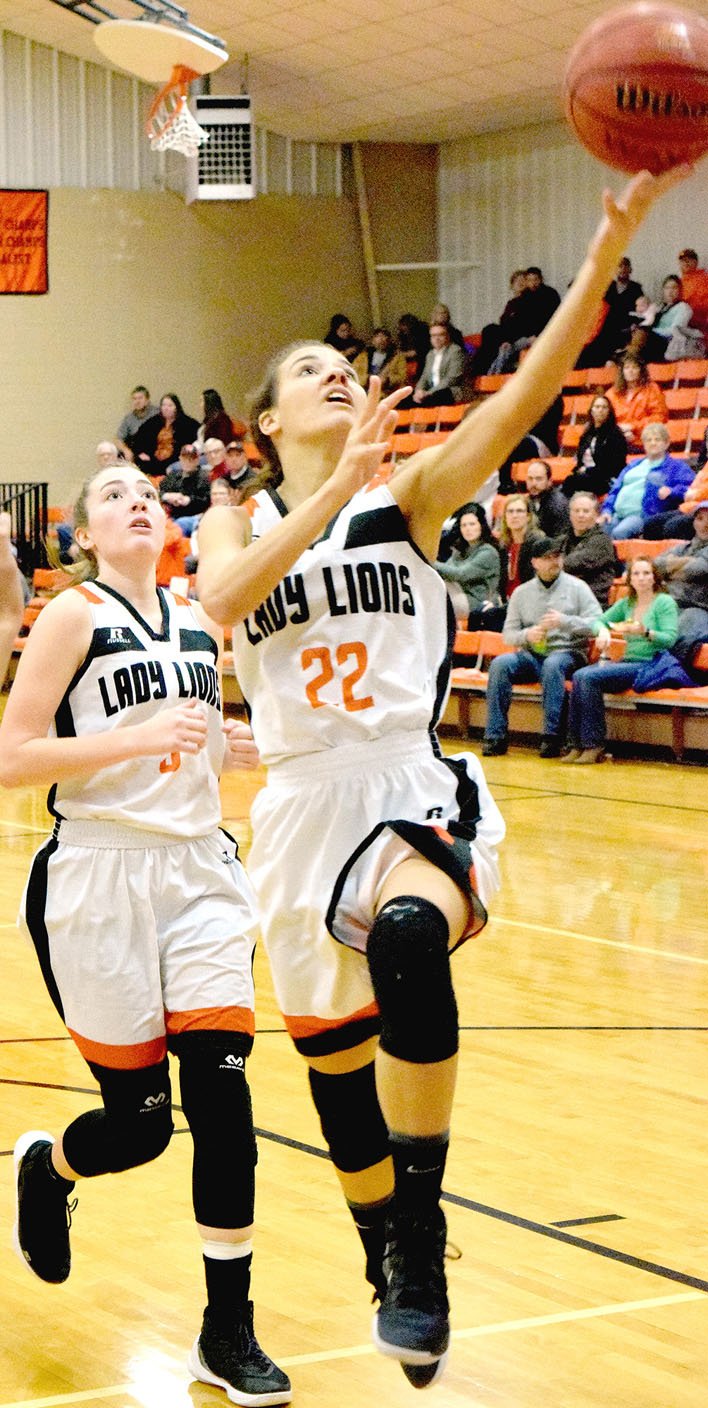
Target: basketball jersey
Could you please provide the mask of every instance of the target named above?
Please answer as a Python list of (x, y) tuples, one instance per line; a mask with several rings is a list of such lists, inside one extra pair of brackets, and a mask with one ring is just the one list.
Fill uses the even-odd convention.
[(55, 715), (53, 730), (58, 738), (103, 733), (141, 723), (187, 699), (197, 699), (208, 721), (208, 742), (196, 755), (175, 753), (164, 756), (138, 757), (97, 770), (94, 775), (63, 779), (51, 789), (48, 805), (54, 816), (69, 820), (101, 819), (188, 839), (210, 833), (220, 822), (218, 783), (224, 748), (216, 643), (196, 618), (188, 602), (157, 588), (162, 610), (162, 629), (156, 632), (127, 600), (97, 581), (70, 588), (83, 594), (90, 607), (94, 631), (87, 655), (69, 685)]
[[(303, 554), (261, 605), (233, 633), (235, 669), (250, 713), (254, 735), (264, 762), (270, 764), (289, 757), (382, 737), (390, 732), (430, 730), (437, 724), (447, 696), (454, 620), (442, 579), (412, 541), (404, 517), (386, 484), (359, 491)], [(275, 490), (264, 490), (248, 502), (254, 540), (264, 536), (287, 512)]]

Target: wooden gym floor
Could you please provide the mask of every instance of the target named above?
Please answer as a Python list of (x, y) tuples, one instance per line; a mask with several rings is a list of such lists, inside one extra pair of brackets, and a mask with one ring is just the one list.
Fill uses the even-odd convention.
[[(631, 762), (577, 770), (516, 750), (487, 764), (488, 777), (507, 820), (503, 888), (486, 932), (454, 958), (462, 1030), (459, 1090), (445, 1188), (450, 1240), (463, 1254), (449, 1263), (454, 1345), (447, 1374), (429, 1401), (449, 1408), (705, 1408), (708, 1334), (708, 1238), (706, 1234), (708, 962), (705, 893), (708, 841), (706, 774), (698, 768)], [(43, 795), (30, 789), (0, 795), (0, 1086), (0, 1208), (3, 1328), (0, 1356), (0, 1407), (219, 1408), (224, 1394), (189, 1382), (184, 1357), (201, 1319), (201, 1259), (189, 1203), (189, 1142), (182, 1117), (169, 1152), (145, 1169), (80, 1185), (72, 1235), (74, 1267), (65, 1287), (45, 1287), (22, 1268), (9, 1247), (13, 1210), (12, 1145), (28, 1126), (56, 1130), (91, 1104), (92, 1080), (48, 1002), (32, 952), (24, 948), (13, 923), (30, 856), (46, 831)], [(259, 1338), (292, 1376), (296, 1408), (412, 1405), (418, 1398), (396, 1365), (371, 1351), (370, 1311), (357, 1240), (326, 1158), (304, 1075), (275, 1009), (264, 956), (258, 952), (258, 1034), (250, 1069), (260, 1150), (254, 1284)], [(225, 821), (248, 846), (248, 806), (259, 779), (230, 777), (223, 787)]]

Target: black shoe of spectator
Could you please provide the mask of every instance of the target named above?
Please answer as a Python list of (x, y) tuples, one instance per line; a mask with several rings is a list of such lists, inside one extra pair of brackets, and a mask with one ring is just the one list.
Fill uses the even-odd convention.
[(545, 759), (558, 758), (561, 752), (561, 743), (557, 736), (544, 736), (539, 749), (540, 757)]
[(508, 740), (505, 736), (500, 738), (484, 738), (482, 742), (482, 755), (486, 757), (506, 755), (508, 748)]

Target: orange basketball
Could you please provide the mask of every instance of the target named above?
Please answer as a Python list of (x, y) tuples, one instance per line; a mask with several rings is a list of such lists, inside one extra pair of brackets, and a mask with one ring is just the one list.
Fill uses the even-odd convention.
[(603, 162), (627, 173), (647, 169), (655, 174), (683, 162), (697, 161), (708, 149), (708, 20), (690, 10), (646, 0), (614, 9), (588, 27), (571, 51), (565, 72), (564, 93), (567, 119), (582, 144)]

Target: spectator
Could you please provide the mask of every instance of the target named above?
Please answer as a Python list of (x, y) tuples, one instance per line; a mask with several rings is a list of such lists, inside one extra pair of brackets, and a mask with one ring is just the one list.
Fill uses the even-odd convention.
[(642, 430), (650, 423), (668, 421), (668, 413), (663, 393), (659, 385), (650, 379), (646, 363), (634, 353), (627, 352), (623, 357), (618, 368), (614, 384), (607, 392), (607, 397), (614, 410), (617, 422), (629, 445), (640, 443)]
[(216, 438), (211, 438), (204, 442), (203, 453), (207, 468), (210, 483), (215, 479), (228, 477), (229, 471), (226, 459), (226, 448), (224, 442)]
[(551, 469), (548, 463), (542, 459), (534, 459), (528, 465), (526, 471), (526, 487), (529, 507), (535, 516), (541, 532), (547, 536), (555, 538), (567, 532), (570, 526), (570, 521), (567, 500), (562, 492), (553, 485)]
[(516, 367), (520, 352), (532, 344), (535, 339), (547, 324), (560, 303), (560, 298), (556, 290), (544, 283), (542, 271), (536, 266), (530, 266), (526, 271), (526, 296), (520, 305), (515, 340), (510, 344), (502, 343), (498, 354), (489, 370), (496, 374), (510, 372)]
[(159, 414), (158, 407), (150, 403), (150, 393), (144, 385), (138, 385), (131, 391), (131, 409), (122, 420), (116, 433), (117, 448), (128, 461), (133, 461), (133, 444), (138, 433), (147, 421)]
[(404, 352), (397, 350), (390, 331), (384, 328), (377, 328), (373, 332), (371, 342), (354, 360), (353, 366), (361, 385), (368, 389), (370, 375), (377, 375), (381, 381), (383, 395), (405, 384), (407, 380), (407, 360)]
[(537, 522), (525, 495), (518, 493), (506, 497), (499, 531), (500, 553), (502, 565), (501, 589), (503, 597), (508, 599), (520, 584), (529, 580), (533, 577), (532, 556), (533, 546), (540, 533)]
[(212, 388), (203, 390), (201, 397), (201, 403), (202, 423), (199, 425), (195, 441), (200, 452), (208, 439), (217, 439), (226, 444), (234, 437), (234, 425), (231, 418), (224, 409), (222, 398), (217, 391)]
[(209, 476), (207, 471), (199, 466), (199, 450), (193, 445), (186, 445), (181, 448), (178, 462), (169, 469), (160, 487), (160, 499), (184, 536), (189, 537), (194, 529), (195, 521), (209, 507)]
[(226, 445), (225, 454), (225, 462), (227, 469), (227, 474), (226, 478), (231, 496), (231, 502), (235, 504), (241, 503), (250, 496), (251, 486), (258, 478), (248, 461), (243, 441), (236, 439)]
[(323, 339), (325, 343), (335, 348), (343, 354), (349, 362), (353, 362), (363, 349), (364, 344), (355, 334), (350, 320), (344, 313), (335, 313), (331, 318), (329, 328)]
[(11, 518), (9, 513), (0, 510), (0, 689), (4, 682), (16, 637), (22, 623), (24, 604), (23, 582), (13, 551), (11, 535)]
[(585, 345), (576, 364), (578, 368), (602, 367), (618, 349), (626, 347), (631, 333), (631, 315), (634, 311), (637, 299), (643, 295), (642, 285), (631, 278), (632, 266), (628, 258), (624, 257), (619, 262), (615, 277), (604, 294), (604, 304), (607, 311), (599, 332)]
[(497, 323), (485, 325), (482, 329), (480, 344), (471, 362), (469, 371), (472, 378), (487, 372), (500, 350), (502, 343), (509, 347), (515, 341), (518, 321), (523, 305), (523, 297), (527, 291), (526, 270), (514, 270), (509, 279), (510, 296)]
[(683, 299), (681, 281), (676, 275), (666, 277), (662, 286), (662, 302), (658, 305), (651, 326), (636, 328), (633, 337), (634, 346), (639, 348), (648, 361), (660, 362), (677, 360), (687, 355), (688, 345), (696, 341), (686, 334), (693, 315), (692, 307)]
[(693, 248), (685, 248), (678, 254), (683, 296), (694, 312), (690, 326), (696, 329), (702, 334), (704, 341), (708, 344), (708, 270), (698, 267), (698, 255)]
[(428, 325), (413, 314), (405, 313), (398, 321), (398, 348), (404, 353), (407, 363), (407, 381), (414, 386), (421, 374), (431, 344)]
[(185, 413), (178, 396), (174, 393), (167, 393), (161, 398), (158, 415), (149, 419), (135, 437), (133, 445), (134, 459), (145, 472), (154, 476), (162, 476), (170, 465), (176, 460), (183, 445), (194, 442), (198, 428), (196, 420)]
[(508, 607), (503, 632), (504, 641), (515, 648), (515, 654), (495, 656), (490, 665), (487, 689), (487, 717), (482, 752), (485, 757), (506, 754), (508, 746), (508, 715), (514, 683), (541, 681), (543, 697), (543, 735), (540, 751), (542, 757), (551, 758), (560, 756), (565, 698), (565, 682), (587, 661), (586, 642), (600, 613), (600, 606), (586, 583), (564, 572), (562, 553), (556, 540), (543, 535), (536, 540), (532, 562), (535, 577), (515, 590)]
[(463, 386), (465, 366), (465, 355), (461, 347), (451, 342), (448, 325), (434, 324), (430, 328), (431, 351), (427, 355), (422, 373), (413, 393), (413, 401), (422, 406), (432, 406), (449, 405), (463, 400)]
[(595, 621), (593, 631), (601, 648), (609, 647), (611, 635), (626, 639), (626, 650), (622, 662), (605, 661), (582, 668), (573, 677), (569, 722), (570, 750), (562, 761), (583, 764), (591, 764), (603, 761), (606, 730), (603, 693), (623, 693), (631, 688), (640, 668), (662, 650), (671, 648), (677, 638), (677, 605), (663, 589), (656, 565), (649, 557), (635, 557), (629, 566), (629, 595), (620, 598)]
[(708, 640), (708, 499), (695, 505), (692, 516), (693, 535), (690, 541), (675, 547), (655, 560), (657, 569), (666, 580), (666, 589), (679, 607), (678, 636), (672, 652), (689, 668), (696, 645)]
[(614, 410), (605, 394), (597, 394), (592, 401), (588, 420), (582, 432), (578, 446), (575, 466), (571, 475), (567, 476), (561, 487), (564, 494), (569, 497), (582, 489), (599, 498), (606, 494), (611, 483), (626, 465), (627, 442), (617, 423)]
[(120, 458), (118, 448), (116, 444), (106, 440), (98, 443), (95, 452), (97, 469), (105, 468), (112, 464), (118, 463)]
[(437, 303), (432, 310), (429, 320), (429, 326), (440, 325), (447, 327), (451, 343), (459, 346), (466, 352), (464, 336), (460, 329), (455, 326), (452, 322), (450, 309), (445, 303)]
[(487, 628), (497, 630), (503, 617), (499, 588), (501, 565), (499, 551), (494, 541), (483, 508), (474, 501), (461, 507), (454, 516), (456, 528), (449, 559), (435, 562), (436, 568), (445, 581), (457, 619), (469, 629)]
[(668, 454), (669, 432), (664, 424), (648, 424), (641, 434), (645, 452), (643, 456), (630, 462), (617, 478), (604, 503), (601, 522), (608, 524), (612, 538), (618, 540), (641, 537), (646, 520), (660, 512), (665, 513), (678, 507), (693, 479), (693, 471), (685, 461)]
[(591, 493), (581, 490), (573, 495), (569, 502), (570, 528), (561, 542), (565, 571), (585, 581), (603, 609), (607, 606), (609, 591), (617, 572), (617, 563), (612, 543), (599, 524), (599, 508), (597, 498)]

